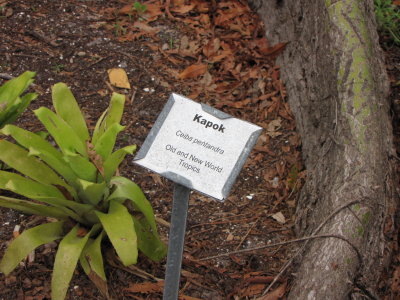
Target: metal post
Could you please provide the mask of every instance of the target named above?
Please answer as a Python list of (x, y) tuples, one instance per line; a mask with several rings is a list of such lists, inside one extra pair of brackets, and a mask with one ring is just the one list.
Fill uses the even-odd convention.
[(166, 271), (163, 300), (177, 300), (178, 298), (181, 269), (183, 251), (187, 217), (190, 189), (176, 183), (175, 182), (174, 189), (173, 202), (172, 206), (171, 223), (169, 238)]

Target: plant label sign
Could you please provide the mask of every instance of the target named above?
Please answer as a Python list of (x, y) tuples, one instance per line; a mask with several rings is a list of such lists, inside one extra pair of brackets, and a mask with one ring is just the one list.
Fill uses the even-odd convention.
[(134, 160), (138, 164), (190, 189), (193, 189), (219, 200), (225, 199), (251, 150), (260, 135), (262, 128), (251, 123), (238, 119), (204, 104), (199, 103), (177, 94), (172, 94), (162, 111)]

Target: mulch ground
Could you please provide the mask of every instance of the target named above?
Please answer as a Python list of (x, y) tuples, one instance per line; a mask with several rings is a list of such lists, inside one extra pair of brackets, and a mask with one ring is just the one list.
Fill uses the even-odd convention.
[[(136, 143), (140, 147), (171, 93), (179, 93), (199, 102), (206, 103), (238, 118), (252, 122), (265, 128), (242, 171), (228, 198), (222, 203), (195, 192), (191, 193), (181, 279), (181, 299), (249, 299), (267, 294), (269, 299), (280, 299), (290, 289), (291, 271), (280, 274), (282, 268), (295, 252), (298, 245), (293, 244), (250, 251), (250, 249), (293, 239), (294, 216), (297, 196), (306, 176), (301, 159), (301, 141), (295, 130), (295, 123), (285, 98), (285, 88), (280, 79), (275, 60), (286, 44), (270, 45), (264, 35), (264, 25), (244, 1), (166, 0), (144, 1), (146, 9), (142, 10), (131, 1), (101, 1), (89, 0), (53, 1), (49, 0), (15, 1), (0, 0), (0, 77), (16, 76), (27, 70), (37, 72), (34, 89), (40, 96), (17, 122), (19, 126), (34, 131), (43, 130), (31, 111), (41, 106), (51, 107), (51, 85), (62, 81), (70, 86), (92, 128), (107, 105), (113, 91), (125, 94), (127, 101), (122, 122), (126, 129), (118, 138), (118, 147)], [(111, 296), (116, 299), (160, 299), (162, 295), (162, 281), (165, 275), (165, 260), (156, 264), (143, 256), (134, 268), (125, 268), (109, 254), (105, 253), (108, 265), (106, 270)], [(50, 299), (50, 282), (56, 242), (37, 249), (34, 256), (24, 262), (8, 278), (0, 273), (0, 300), (19, 299)], [(159, 230), (163, 239), (167, 244), (173, 183), (134, 164), (130, 156), (121, 167), (120, 172), (140, 185), (151, 202), (159, 221)], [(26, 216), (12, 210), (0, 209), (0, 257), (13, 236), (13, 230), (21, 231), (42, 222), (42, 218)], [(71, 283), (67, 299), (104, 299), (78, 266)], [(399, 295), (399, 287), (393, 284), (400, 275), (398, 254), (393, 270), (389, 271), (387, 280), (382, 286), (382, 295)], [(109, 81), (108, 70), (122, 67), (128, 76), (131, 89), (119, 89)], [(399, 74), (399, 52), (390, 50), (395, 62), (392, 77)], [(399, 99), (398, 88), (392, 97)]]

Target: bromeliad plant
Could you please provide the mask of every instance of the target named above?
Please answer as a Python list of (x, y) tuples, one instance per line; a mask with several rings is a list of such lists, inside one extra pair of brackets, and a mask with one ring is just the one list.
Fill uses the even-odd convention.
[(25, 197), (21, 199), (0, 196), (0, 206), (15, 209), (25, 213), (45, 216), (58, 220), (53, 222), (43, 224), (27, 230), (11, 242), (0, 263), (0, 271), (7, 275), (33, 250), (39, 246), (61, 238), (55, 260), (51, 284), (53, 300), (64, 299), (75, 268), (79, 260), (84, 271), (102, 292), (107, 296), (107, 289), (101, 249), (102, 242), (107, 236), (124, 266), (137, 263), (138, 249), (152, 260), (158, 261), (166, 255), (166, 248), (159, 237), (152, 207), (138, 186), (127, 178), (116, 176), (118, 166), (127, 154), (131, 154), (137, 149), (134, 145), (125, 147), (113, 152), (117, 134), (125, 128), (119, 124), (123, 111), (125, 96), (115, 93), (113, 94), (108, 108), (98, 120), (91, 139), (84, 118), (72, 93), (64, 83), (58, 83), (53, 87), (52, 94), (55, 113), (43, 106), (33, 112), (43, 124), (54, 140), (58, 148), (40, 136), (12, 125), (6, 125), (0, 132), (13, 138), (17, 144), (4, 140), (0, 140), (0, 159), (19, 173), (0, 171), (0, 189), (7, 190)]
[[(7, 124), (14, 122), (25, 110), (29, 105), (38, 95), (34, 93), (29, 93), (22, 96), (25, 91), (33, 81), (33, 77), (36, 76), (34, 72), (27, 71), (19, 76), (10, 80), (0, 87), (0, 129)], [(2, 163), (0, 161), (0, 170), (4, 169), (7, 167)]]
[(30, 103), (32, 101), (38, 96), (34, 93), (29, 93), (21, 96), (33, 81), (33, 77), (36, 76), (34, 72), (27, 71), (19, 76), (10, 80), (4, 84), (0, 88), (0, 128), (7, 124), (11, 123), (15, 121), (19, 115), (23, 113)]

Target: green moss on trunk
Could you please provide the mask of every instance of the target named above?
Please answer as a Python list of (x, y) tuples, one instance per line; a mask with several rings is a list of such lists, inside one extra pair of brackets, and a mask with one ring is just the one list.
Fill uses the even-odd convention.
[(341, 37), (342, 53), (340, 57), (339, 66), (337, 77), (337, 88), (339, 93), (339, 97), (343, 100), (341, 110), (349, 123), (352, 136), (354, 135), (358, 150), (363, 154), (367, 149), (367, 139), (366, 134), (367, 126), (365, 121), (369, 118), (374, 110), (375, 105), (370, 98), (374, 84), (369, 62), (369, 59), (372, 55), (372, 43), (370, 39), (365, 21), (365, 17), (359, 7), (360, 2), (352, 0), (334, 2), (326, 0), (325, 2), (331, 19)]

